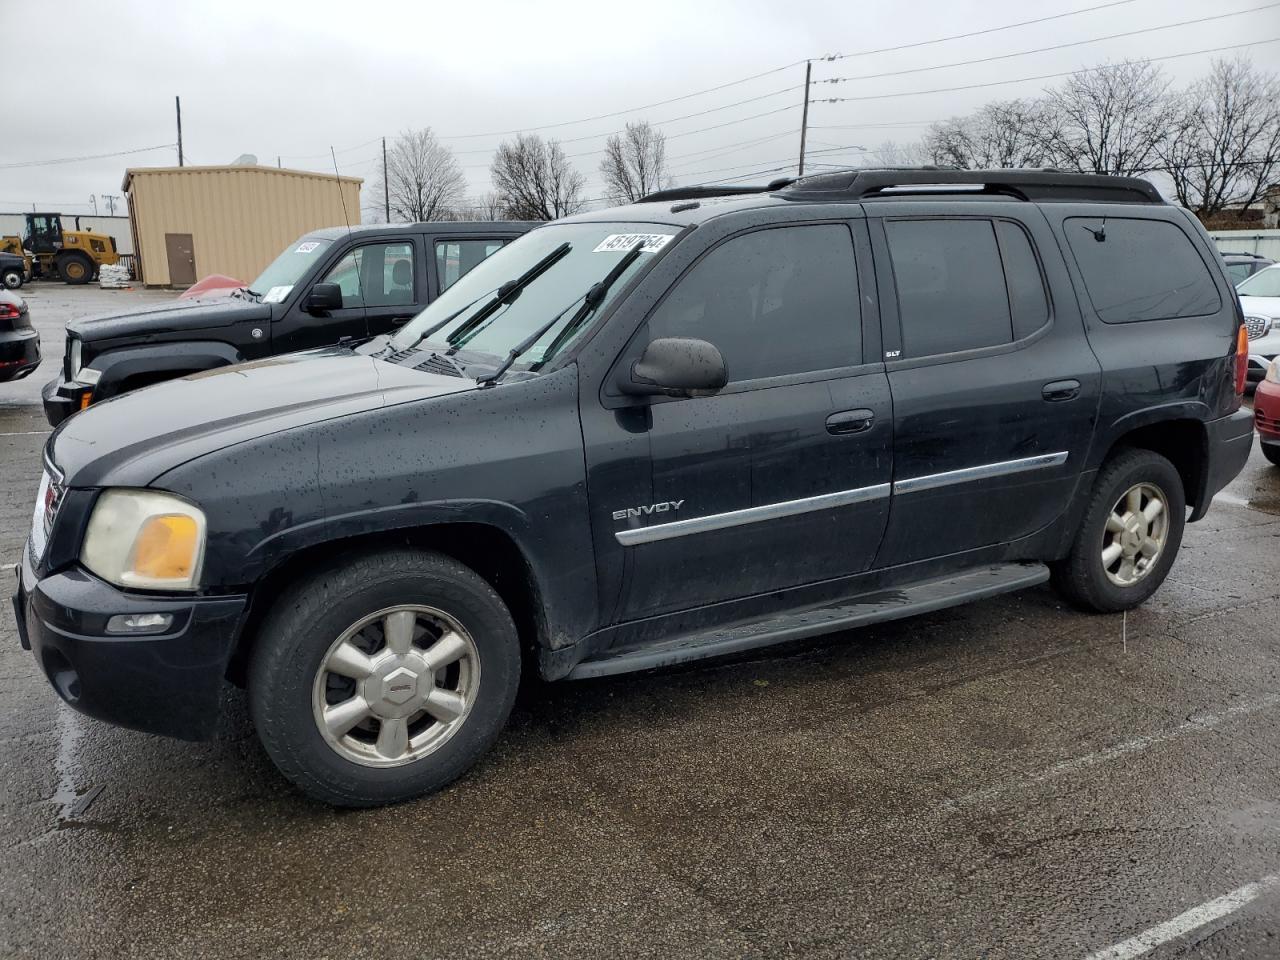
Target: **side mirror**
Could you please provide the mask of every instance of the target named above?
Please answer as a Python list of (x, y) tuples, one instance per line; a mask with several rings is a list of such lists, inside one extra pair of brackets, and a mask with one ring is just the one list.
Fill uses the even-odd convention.
[(326, 312), (343, 308), (343, 294), (340, 286), (336, 283), (322, 282), (314, 285), (308, 293), (304, 307), (307, 312), (314, 313)]
[(649, 343), (639, 360), (634, 362), (627, 376), (623, 377), (619, 387), (623, 393), (638, 396), (664, 395), (678, 397), (710, 396), (723, 388), (727, 382), (726, 368), (721, 354), (714, 345), (704, 340), (689, 338), (659, 338)]

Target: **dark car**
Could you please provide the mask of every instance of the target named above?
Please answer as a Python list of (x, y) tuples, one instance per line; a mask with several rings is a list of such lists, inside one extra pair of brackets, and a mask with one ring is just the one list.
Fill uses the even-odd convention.
[(0, 289), (0, 383), (25, 378), (37, 368), (41, 360), (39, 334), (31, 326), (27, 304), (20, 296), (7, 290)]
[(1255, 253), (1223, 252), (1222, 256), (1232, 283), (1237, 285), (1265, 267), (1272, 265), (1275, 261)]
[(16, 254), (8, 252), (0, 252), (0, 286), (8, 290), (15, 290), (21, 288), (28, 278), (26, 259)]
[(326, 229), (307, 234), (288, 246), (248, 288), (207, 300), (178, 300), (118, 314), (69, 322), (61, 373), (42, 388), (45, 414), (51, 426), (93, 403), (151, 384), (234, 363), (393, 332), (478, 263), (536, 224), (512, 222), (457, 222)]
[(69, 420), (47, 441), (43, 479), (16, 600), (21, 634), (60, 696), (83, 712), (113, 723), (180, 737), (207, 737), (216, 725), (224, 682), (243, 684), (260, 739), (278, 767), (307, 793), (336, 805), (382, 804), (438, 788), (471, 767), (503, 729), (523, 670), (553, 681), (647, 670), (942, 608), (1051, 581), (1083, 610), (1126, 611), (1145, 601), (1169, 574), (1187, 521), (1199, 520), (1250, 455), (1253, 418), (1241, 406), (1247, 343), (1236, 294), (1204, 229), (1144, 180), (1038, 171), (845, 171), (750, 188), (678, 190), (540, 227), (474, 269), (403, 329), (371, 340), (215, 370), (122, 397)]

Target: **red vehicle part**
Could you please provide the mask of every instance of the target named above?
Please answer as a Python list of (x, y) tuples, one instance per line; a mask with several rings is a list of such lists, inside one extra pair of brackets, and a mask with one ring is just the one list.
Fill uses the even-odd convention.
[(228, 296), (233, 290), (245, 287), (245, 282), (225, 275), (213, 274), (200, 280), (180, 294), (178, 299), (208, 299)]

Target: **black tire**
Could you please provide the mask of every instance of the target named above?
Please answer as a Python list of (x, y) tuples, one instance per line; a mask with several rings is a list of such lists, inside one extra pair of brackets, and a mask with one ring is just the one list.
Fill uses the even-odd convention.
[[(488, 583), (467, 567), (444, 555), (405, 549), (366, 554), (322, 570), (284, 591), (260, 626), (248, 669), (249, 709), (263, 747), (281, 772), (309, 796), (335, 806), (362, 807), (398, 802), (438, 790), (468, 770), (486, 752), (506, 724), (519, 686), (521, 659), (517, 631), (507, 607)], [(467, 630), (479, 654), (479, 677), (470, 708), (451, 735), (427, 755), (400, 766), (367, 766), (347, 758), (326, 740), (313, 713), (313, 683), (332, 644), (362, 618), (400, 604), (428, 605), (448, 614)]]
[[(1053, 565), (1053, 583), (1066, 599), (1084, 610), (1111, 613), (1135, 608), (1151, 596), (1165, 579), (1177, 555), (1185, 524), (1186, 505), (1184, 487), (1179, 473), (1169, 460), (1153, 451), (1129, 448), (1116, 454), (1104, 464), (1096, 479), (1090, 499), (1068, 557)], [(1141, 483), (1152, 484), (1162, 492), (1168, 504), (1168, 524), (1162, 548), (1148, 571), (1134, 583), (1120, 586), (1108, 577), (1101, 554), (1108, 517), (1121, 498), (1134, 486)]]
[(15, 290), (21, 288), (24, 282), (24, 276), (22, 271), (15, 268), (5, 269), (0, 275), (0, 279), (3, 283), (4, 288), (11, 290)]
[(1273, 465), (1280, 466), (1280, 444), (1260, 444), (1261, 450), (1265, 458)]
[(71, 285), (81, 285), (89, 283), (93, 279), (94, 273), (94, 263), (88, 256), (78, 254), (65, 254), (56, 260), (56, 265), (59, 275), (64, 282)]

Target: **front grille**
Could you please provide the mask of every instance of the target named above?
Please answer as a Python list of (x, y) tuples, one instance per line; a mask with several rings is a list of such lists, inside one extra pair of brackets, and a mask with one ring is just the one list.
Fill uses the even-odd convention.
[(1266, 430), (1269, 432), (1280, 432), (1280, 419), (1266, 416), (1261, 410), (1255, 410), (1255, 423), (1258, 428)]
[(1245, 316), (1245, 322), (1249, 339), (1252, 340), (1260, 338), (1266, 334), (1271, 326), (1271, 321), (1269, 318), (1257, 316)]

